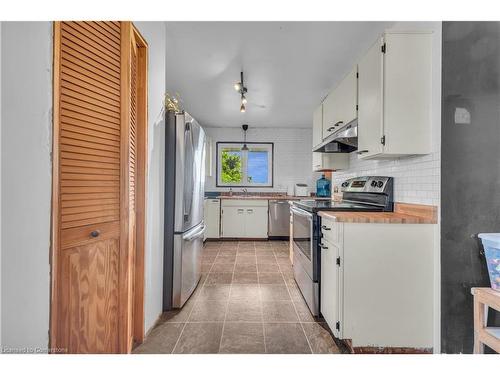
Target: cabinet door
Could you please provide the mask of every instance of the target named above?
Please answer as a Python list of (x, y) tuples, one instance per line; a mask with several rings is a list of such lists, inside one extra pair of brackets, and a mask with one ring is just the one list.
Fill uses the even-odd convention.
[(322, 153), (314, 152), (312, 154), (312, 167), (313, 171), (319, 171), (323, 169), (323, 162)]
[(359, 78), (358, 79), (358, 102), (359, 106), (358, 113), (358, 154), (361, 159), (377, 155), (383, 152), (383, 146), (380, 139), (383, 135), (383, 55), (381, 51), (382, 39), (378, 39), (365, 56), (361, 60), (358, 65)]
[(239, 237), (245, 237), (245, 207), (229, 206), (225, 206), (222, 211), (222, 237), (230, 237), (234, 238)]
[[(337, 129), (344, 125), (349, 123), (357, 118), (357, 111), (356, 107), (357, 103), (357, 67), (355, 67), (342, 81), (335, 90), (334, 99), (335, 97), (335, 107), (337, 108), (335, 122), (338, 126)], [(341, 121), (341, 124), (337, 124)]]
[(220, 201), (217, 199), (210, 199), (206, 201), (206, 217), (205, 221), (206, 227), (206, 238), (219, 238), (220, 216)]
[(245, 237), (250, 238), (268, 238), (268, 207), (245, 207)]
[(207, 233), (208, 229), (209, 218), (208, 217), (208, 212), (207, 205), (208, 207), (207, 200), (206, 198), (204, 201), (204, 221), (206, 228), (203, 237), (203, 241), (205, 241), (208, 237)]
[(314, 147), (322, 142), (323, 136), (323, 110), (322, 103), (313, 113), (313, 147)]
[(339, 252), (338, 248), (324, 239), (322, 241), (323, 247), (321, 251), (321, 285), (320, 283), (321, 303), (320, 310), (331, 331), (336, 333), (337, 336), (336, 324), (339, 319), (339, 268), (336, 262)]
[(349, 154), (345, 153), (321, 153), (313, 152), (313, 171), (317, 172), (320, 171), (327, 171), (340, 170), (349, 168)]
[(337, 111), (336, 102), (336, 94), (334, 89), (324, 100), (323, 103), (323, 127), (322, 125), (323, 130), (322, 132), (323, 138), (325, 138), (332, 134), (335, 128), (334, 126), (337, 121), (336, 118), (337, 118), (336, 109)]

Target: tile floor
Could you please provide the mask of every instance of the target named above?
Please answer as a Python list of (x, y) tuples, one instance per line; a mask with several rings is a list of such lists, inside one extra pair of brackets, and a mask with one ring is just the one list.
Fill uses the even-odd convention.
[(205, 244), (202, 263), (202, 277), (195, 292), (182, 309), (165, 313), (143, 343), (135, 349), (133, 353), (283, 353), (294, 354), (317, 353), (340, 353), (324, 322), (315, 320), (311, 315), (294, 280), (292, 267), (289, 258), (288, 241), (264, 241), (260, 242), (246, 241), (210, 241)]

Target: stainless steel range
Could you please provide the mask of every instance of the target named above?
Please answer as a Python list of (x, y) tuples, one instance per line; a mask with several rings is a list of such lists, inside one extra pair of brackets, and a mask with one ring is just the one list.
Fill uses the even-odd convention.
[(360, 212), (393, 211), (393, 177), (370, 176), (349, 179), (342, 183), (341, 188), (343, 195), (342, 201), (336, 203), (332, 200), (312, 199), (292, 202), (290, 210), (293, 216), (293, 223), (294, 277), (309, 308), (314, 316), (318, 316), (320, 303), (319, 286), (321, 268), (320, 259), (321, 221), (318, 211), (341, 211)]

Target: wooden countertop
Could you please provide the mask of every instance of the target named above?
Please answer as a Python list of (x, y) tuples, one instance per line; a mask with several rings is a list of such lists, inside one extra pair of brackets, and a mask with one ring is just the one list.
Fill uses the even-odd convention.
[(395, 203), (395, 208), (394, 212), (346, 212), (324, 211), (319, 212), (320, 216), (337, 222), (352, 223), (374, 223), (397, 224), (437, 224), (437, 208), (433, 206), (420, 205), (403, 203)]

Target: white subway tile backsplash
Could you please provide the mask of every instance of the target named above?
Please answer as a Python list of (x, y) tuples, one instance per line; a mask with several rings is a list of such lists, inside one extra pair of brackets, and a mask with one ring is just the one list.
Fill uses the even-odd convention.
[(438, 151), (428, 155), (405, 157), (392, 160), (358, 160), (357, 155), (353, 153), (350, 157), (350, 165), (348, 170), (334, 172), (332, 177), (334, 186), (339, 186), (345, 180), (349, 178), (368, 175), (390, 176), (394, 177), (394, 187), (395, 201), (399, 202), (434, 205), (439, 205), (440, 191), (440, 153)]
[[(248, 189), (251, 191), (257, 191), (261, 190), (272, 191), (286, 191), (292, 187), (296, 183), (306, 183), (313, 188), (314, 183), (312, 169), (312, 154), (311, 150), (312, 140), (312, 128), (251, 128), (248, 130), (247, 139), (250, 142), (274, 142), (274, 188), (260, 188)], [(241, 128), (228, 128), (206, 127), (205, 131), (212, 139), (214, 143), (214, 161), (215, 159), (215, 142), (239, 141), (243, 141), (243, 134)], [(214, 173), (213, 177), (206, 177), (205, 191), (223, 191), (228, 188), (216, 188), (216, 178)]]

